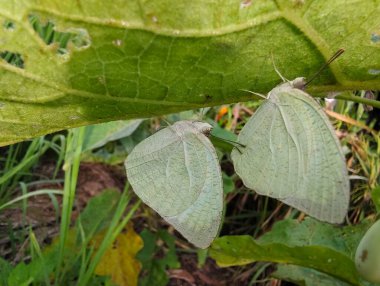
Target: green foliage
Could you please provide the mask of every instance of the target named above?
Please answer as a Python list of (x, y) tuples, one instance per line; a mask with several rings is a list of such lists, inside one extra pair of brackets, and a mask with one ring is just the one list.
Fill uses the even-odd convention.
[(51, 249), (53, 250), (46, 251), (41, 258), (37, 258), (33, 261), (27, 264), (20, 262), (11, 272), (8, 278), (7, 282), (9, 286), (29, 285), (33, 282), (39, 284), (45, 283), (46, 279), (54, 270), (56, 266), (56, 262), (57, 254), (58, 253), (57, 249)]
[(318, 286), (322, 285), (337, 286), (351, 286), (349, 284), (325, 274), (308, 268), (292, 265), (278, 265), (276, 271), (271, 275), (275, 278), (295, 283), (295, 284), (303, 286)]
[[(91, 199), (85, 209), (79, 217), (77, 225), (66, 234), (62, 264), (63, 266), (58, 277), (54, 275), (60, 266), (59, 261), (60, 242), (56, 239), (51, 245), (44, 249), (41, 256), (37, 257), (27, 264), (20, 262), (13, 270), (5, 261), (0, 260), (1, 271), (0, 276), (9, 286), (28, 285), (31, 283), (43, 284), (54, 277), (55, 282), (59, 279), (59, 285), (71, 285), (72, 281), (77, 281), (80, 286), (81, 276), (93, 259), (96, 254), (93, 250), (91, 245), (91, 241), (94, 237), (112, 224), (111, 218), (115, 218), (115, 212), (119, 203), (122, 199), (118, 191), (107, 190), (98, 196)], [(95, 285), (97, 278), (91, 274), (90, 278), (92, 285)], [(113, 240), (108, 237), (107, 244), (112, 243)], [(103, 251), (101, 248), (96, 251)], [(105, 278), (98, 278), (103, 281)]]
[[(85, 129), (85, 136), (82, 157), (82, 161), (100, 162), (112, 165), (118, 164), (124, 162), (126, 156), (137, 143), (133, 141), (133, 135), (137, 133), (138, 136), (140, 132), (135, 132), (142, 122), (142, 120), (138, 119), (137, 120), (119, 121), (115, 121), (106, 123), (87, 126)], [(129, 142), (131, 146), (127, 146)], [(124, 142), (127, 142), (125, 145)]]
[(127, 137), (133, 134), (140, 124), (141, 124), (142, 120), (131, 120), (127, 121), (116, 121), (100, 124), (95, 125), (87, 126), (85, 132), (85, 138), (82, 152), (88, 151), (104, 146), (106, 143)]
[(61, 32), (57, 30), (54, 23), (48, 20), (44, 25), (36, 15), (29, 15), (29, 21), (31, 25), (34, 30), (43, 41), (48, 45), (56, 44), (58, 45), (57, 54), (64, 54), (68, 53), (67, 49), (70, 42), (74, 44), (78, 48), (86, 45), (89, 39), (83, 36), (87, 35), (84, 33), (78, 33), (81, 31), (77, 30), (75, 34), (73, 30), (66, 32)]
[(224, 194), (232, 193), (235, 189), (234, 181), (233, 181), (232, 177), (231, 177), (227, 175), (223, 172), (222, 174), (223, 184), (223, 190)]
[[(280, 81), (274, 70), (273, 61), (286, 78), (312, 75), (333, 52), (342, 47), (346, 49), (345, 55), (324, 72), (309, 88), (310, 93), (351, 89), (380, 89), (379, 17), (372, 16), (380, 11), (380, 1), (290, 1), (286, 0), (228, 1), (199, 0), (191, 1), (144, 1), (69, 1), (9, 0), (0, 4), (0, 146), (63, 129), (113, 120), (138, 118), (201, 107), (256, 98), (241, 89), (264, 93), (270, 90)], [(107, 162), (116, 162), (151, 133), (149, 122), (144, 122), (134, 132), (122, 124), (113, 122), (108, 124), (75, 131), (77, 140), (69, 138), (65, 168), (66, 172), (61, 241), (44, 250), (41, 257), (33, 255), (30, 264), (20, 263), (14, 267), (0, 258), (0, 285), (16, 285), (43, 284), (51, 278), (56, 285), (112, 285), (108, 278), (93, 275), (94, 266), (127, 220), (118, 223), (130, 198), (109, 191), (90, 202), (73, 230), (68, 230), (82, 148), (89, 151), (106, 144), (96, 156)], [(303, 285), (362, 285), (352, 264), (354, 250), (367, 227), (366, 223), (341, 229), (308, 220), (302, 223), (286, 220), (275, 225), (274, 229), (255, 241), (249, 236), (224, 237), (216, 241), (210, 254), (222, 265), (240, 265), (260, 260), (301, 265), (280, 265), (274, 276)], [(65, 142), (61, 136), (50, 143), (44, 138), (9, 147), (6, 160), (0, 162), (0, 205), (8, 200), (22, 179), (28, 182), (29, 172), (41, 156), (51, 149), (58, 153), (61, 161)], [(173, 237), (162, 231), (154, 234), (145, 229), (142, 233), (146, 245), (140, 255), (146, 273), (140, 285), (165, 285), (168, 280), (166, 269), (179, 267)], [(359, 166), (361, 177), (369, 179), (366, 187), (378, 212), (380, 208), (379, 167), (378, 150), (372, 150), (372, 141), (362, 148), (364, 156), (354, 152), (352, 158)], [(89, 243), (92, 236), (110, 226), (101, 248), (96, 252)], [(366, 203), (364, 195), (364, 204), (355, 207), (352, 221), (356, 222), (367, 215), (372, 206)], [(225, 193), (233, 193), (236, 178), (224, 175)], [(214, 133), (236, 142), (236, 135), (222, 128), (214, 128)], [(108, 142), (130, 134), (117, 143), (120, 148), (105, 152)], [(339, 97), (363, 102), (363, 96), (344, 93)], [(364, 113), (351, 104), (349, 112), (359, 120)], [(212, 140), (222, 151), (231, 151), (232, 145)], [(268, 213), (252, 211), (247, 215), (266, 218)], [(252, 223), (257, 232), (264, 231)], [(347, 128), (356, 132), (359, 128)]]
[(0, 286), (8, 286), (7, 280), (8, 280), (9, 275), (12, 270), (12, 267), (10, 263), (5, 260), (1, 258), (0, 259)]
[(24, 68), (24, 60), (23, 60), (21, 55), (17, 53), (13, 53), (8, 51), (3, 51), (5, 52), (0, 52), (0, 58), (4, 59), (6, 62), (19, 68)]
[[(300, 265), (313, 266), (307, 261), (308, 255), (312, 256), (322, 248), (328, 248), (328, 255), (334, 255), (336, 250), (342, 256), (351, 258), (353, 253), (366, 225), (341, 229), (307, 220), (301, 224), (290, 220), (281, 227), (275, 226), (272, 231), (257, 241), (260, 251), (267, 251), (262, 245), (274, 247), (272, 252), (268, 251), (264, 257), (265, 261), (296, 263), (288, 257), (295, 256)], [(79, 271), (88, 265), (88, 261), (84, 262), (91, 254), (91, 250), (83, 244), (84, 238), (90, 237), (92, 233), (100, 231), (109, 225), (116, 203), (111, 199), (112, 195), (106, 191), (103, 198), (97, 198), (89, 202), (88, 207), (80, 217), (81, 224), (77, 224), (76, 229), (81, 227), (83, 236), (76, 233), (68, 234), (67, 251), (64, 256), (64, 262), (65, 268), (59, 283), (68, 283), (75, 284)], [(150, 241), (144, 238), (146, 244), (144, 250), (146, 254), (145, 274), (142, 285), (148, 285), (157, 279), (164, 285), (168, 279), (165, 269), (179, 267), (179, 264), (169, 262), (178, 260), (175, 255), (174, 238), (171, 236), (172, 248), (166, 253), (166, 247), (162, 247), (162, 242), (157, 241), (163, 239), (154, 234)], [(38, 257), (29, 265), (19, 265), (12, 275), (11, 283), (28, 283), (29, 278), (35, 281), (45, 282), (44, 272), (52, 274), (50, 265), (57, 265), (58, 246), (56, 242), (54, 251), (46, 249), (43, 253), (44, 265)], [(312, 285), (317, 282), (334, 285), (345, 285), (343, 281), (318, 271), (309, 268), (294, 266), (288, 266), (284, 269), (282, 264), (280, 270), (274, 274), (276, 277), (302, 285)], [(123, 139), (133, 138), (131, 147), (151, 133), (151, 124), (147, 121), (140, 125), (132, 135)], [(234, 259), (249, 262), (256, 260), (246, 256), (248, 248), (245, 244), (241, 245), (232, 238), (233, 243), (228, 250), (230, 254), (233, 247), (245, 253), (239, 252)], [(111, 282), (104, 277), (99, 277), (92, 275), (88, 280), (89, 285), (100, 285)], [(229, 177), (223, 181), (228, 188), (232, 190), (234, 177)], [(2, 271), (0, 265), (0, 279), (8, 279), (4, 273), (9, 273), (11, 269)], [(167, 260), (151, 259), (157, 257), (163, 257), (161, 251), (164, 251), (164, 255), (173, 256)], [(295, 247), (302, 247), (309, 244), (315, 248), (303, 249), (298, 252), (299, 248), (291, 249)], [(263, 231), (258, 225), (246, 226), (247, 227), (255, 227), (259, 232)], [(74, 253), (80, 253), (81, 258), (69, 256)], [(183, 118), (179, 115), (173, 115), (171, 119)], [(44, 271), (37, 275), (33, 271)], [(327, 267), (331, 267), (330, 263), (325, 263)], [(106, 202), (109, 195), (110, 203)], [(212, 117), (212, 111), (207, 116)], [(99, 219), (103, 216), (104, 210), (104, 220)], [(251, 210), (250, 214), (257, 212)], [(149, 245), (154, 246), (149, 250)], [(351, 268), (347, 268), (348, 274)]]
[(9, 200), (15, 188), (18, 187), (21, 180), (27, 183), (31, 180), (33, 168), (38, 161), (47, 151), (52, 150), (58, 154), (58, 158), (55, 172), (54, 170), (53, 180), (56, 175), (59, 168), (62, 162), (61, 156), (64, 152), (65, 139), (62, 135), (57, 135), (52, 138), (41, 137), (25, 143), (10, 146), (5, 152), (4, 161), (0, 161), (0, 205), (1, 205)]
[[(167, 233), (166, 231), (160, 230), (156, 233), (151, 233), (148, 229), (144, 229), (141, 233), (144, 243), (144, 248), (138, 253), (137, 258), (141, 261), (145, 275), (139, 280), (139, 285), (144, 286), (148, 286), (152, 285), (159, 286), (163, 286), (167, 285), (169, 278), (166, 272), (167, 268), (173, 269), (174, 268), (179, 268), (180, 264), (177, 258), (174, 241), (174, 237)], [(167, 251), (164, 253), (162, 258), (155, 257), (162, 251), (162, 245), (161, 247), (157, 245), (158, 240), (162, 240), (167, 246)]]
[[(13, 0), (2, 3), (0, 10), (0, 22), (2, 26), (0, 37), (0, 52), (4, 60), (0, 62), (0, 113), (2, 132), (0, 138), (1, 146), (35, 136), (71, 127), (127, 118), (138, 118), (206, 106), (252, 99), (252, 95), (240, 89), (247, 89), (265, 93), (280, 81), (274, 70), (271, 53), (276, 64), (286, 77), (309, 76), (337, 49), (343, 47), (347, 50), (346, 55), (315, 81), (309, 91), (318, 91), (350, 89), (380, 89), (379, 67), (373, 64), (380, 61), (378, 31), (379, 19), (371, 14), (379, 10), (379, 1), (317, 1), (308, 2), (302, 1), (229, 1), (198, 0), (185, 3), (181, 1), (156, 1), (141, 3), (137, 1), (99, 1), (83, 2), (75, 0), (62, 1)], [(8, 58), (9, 54), (22, 60), (22, 65)]]
[(377, 212), (378, 213), (380, 213), (380, 185), (376, 185), (378, 186), (376, 188), (372, 190), (371, 194), (372, 198), (373, 203), (374, 202)]
[(86, 207), (83, 211), (79, 217), (77, 221), (77, 228), (84, 232), (82, 234), (87, 240), (91, 239), (94, 235), (99, 233), (109, 226), (111, 220), (114, 214), (114, 211), (120, 199), (120, 193), (116, 190), (105, 190), (100, 195), (93, 198), (89, 201)]
[(353, 285), (360, 285), (360, 280), (354, 264), (353, 259), (356, 247), (360, 239), (368, 225), (364, 223), (357, 226), (350, 226), (342, 228), (338, 228), (312, 219), (307, 219), (301, 223), (289, 219), (276, 223), (272, 230), (263, 235), (260, 239), (256, 240), (249, 236), (225, 236), (215, 240), (210, 251), (210, 255), (222, 266), (242, 265), (258, 261), (269, 261), (278, 263), (293, 264), (314, 269), (330, 275)]
[(234, 146), (235, 145), (230, 142), (237, 142), (237, 137), (233, 132), (229, 131), (224, 128), (221, 127), (216, 124), (211, 120), (206, 121), (210, 123), (213, 127), (210, 138), (214, 146), (224, 151), (225, 152), (231, 152)]

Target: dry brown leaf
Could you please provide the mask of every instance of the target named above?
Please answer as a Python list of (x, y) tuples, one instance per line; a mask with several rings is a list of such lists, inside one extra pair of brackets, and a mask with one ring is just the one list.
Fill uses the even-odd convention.
[[(128, 224), (125, 232), (120, 233), (111, 247), (107, 250), (97, 266), (94, 272), (99, 275), (110, 276), (112, 280), (116, 285), (123, 286), (136, 286), (138, 283), (138, 277), (141, 270), (141, 264), (135, 257), (143, 246), (143, 240), (134, 230), (132, 224)], [(98, 237), (97, 240), (103, 239), (103, 237)]]

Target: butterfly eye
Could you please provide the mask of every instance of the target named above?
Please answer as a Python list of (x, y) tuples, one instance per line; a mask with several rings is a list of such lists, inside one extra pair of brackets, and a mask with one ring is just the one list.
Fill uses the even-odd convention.
[(211, 135), (212, 128), (208, 127), (204, 127), (201, 131), (201, 133), (205, 135), (206, 137), (210, 137), (210, 133)]

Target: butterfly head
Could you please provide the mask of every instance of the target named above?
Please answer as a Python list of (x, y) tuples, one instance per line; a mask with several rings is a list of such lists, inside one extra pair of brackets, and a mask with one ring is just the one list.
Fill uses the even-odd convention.
[(198, 131), (208, 137), (210, 135), (212, 128), (212, 126), (208, 123), (200, 121), (195, 121), (191, 123), (197, 130)]
[(306, 78), (302, 77), (298, 77), (293, 80), (289, 82), (292, 87), (295, 88), (299, 89), (304, 90), (306, 85)]
[(298, 77), (291, 81), (288, 80), (278, 85), (273, 89), (269, 92), (268, 97), (269, 99), (270, 97), (272, 101), (276, 101), (276, 95), (283, 92), (288, 92), (295, 88), (297, 89), (304, 90), (306, 81), (307, 80), (303, 77)]

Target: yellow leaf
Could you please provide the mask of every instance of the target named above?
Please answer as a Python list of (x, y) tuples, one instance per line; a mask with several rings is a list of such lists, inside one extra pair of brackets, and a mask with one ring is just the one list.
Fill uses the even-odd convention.
[(105, 276), (111, 276), (112, 282), (119, 286), (136, 286), (138, 282), (138, 277), (141, 270), (141, 264), (135, 257), (137, 253), (143, 246), (143, 241), (139, 235), (134, 230), (132, 224), (128, 224), (125, 231), (119, 234), (111, 247), (107, 250), (97, 266), (95, 270), (95, 274)]

